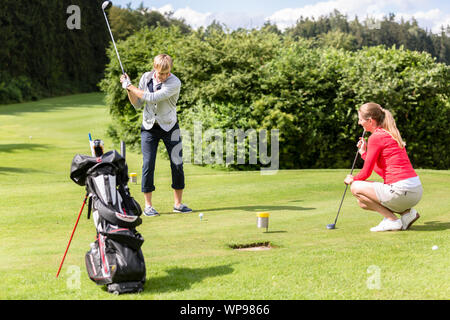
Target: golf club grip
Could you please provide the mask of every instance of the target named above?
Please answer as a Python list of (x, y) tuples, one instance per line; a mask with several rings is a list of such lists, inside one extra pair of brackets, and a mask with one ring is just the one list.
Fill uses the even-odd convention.
[[(353, 173), (357, 159), (358, 159), (359, 150), (357, 150), (353, 163), (350, 175), (353, 175)], [(365, 129), (361, 138), (364, 139), (364, 137), (366, 132)]]

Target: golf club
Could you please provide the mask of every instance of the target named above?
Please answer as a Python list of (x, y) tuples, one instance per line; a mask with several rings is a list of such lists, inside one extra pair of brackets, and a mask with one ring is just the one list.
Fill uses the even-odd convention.
[(117, 57), (119, 61), (122, 72), (122, 74), (126, 75), (119, 55), (114, 38), (111, 30), (107, 16), (105, 10), (113, 5), (111, 1), (104, 1), (102, 5), (102, 9), (106, 22), (111, 38), (116, 52)]
[[(339, 215), (344, 199), (349, 185), (346, 185), (346, 187), (343, 195), (341, 200), (337, 215), (333, 224), (329, 224), (327, 225), (327, 229), (331, 230), (336, 228), (336, 225)], [(356, 153), (353, 163), (350, 175), (352, 175), (354, 170), (355, 165), (358, 157), (359, 151), (359, 149)], [(366, 132), (365, 129), (361, 138), (364, 139), (364, 137)]]
[(126, 145), (124, 141), (121, 141), (120, 144), (120, 148), (122, 157), (125, 159), (126, 159)]

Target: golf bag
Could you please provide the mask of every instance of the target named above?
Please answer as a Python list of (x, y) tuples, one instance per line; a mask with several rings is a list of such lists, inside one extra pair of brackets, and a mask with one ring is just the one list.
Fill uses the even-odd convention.
[(143, 237), (135, 230), (142, 222), (140, 216), (142, 212), (141, 207), (130, 194), (128, 187), (128, 169), (124, 158), (115, 151), (110, 151), (97, 158), (83, 155), (76, 155), (72, 162), (70, 178), (80, 186), (85, 186), (89, 196), (88, 217), (92, 214), (97, 233), (95, 242), (91, 243), (91, 249), (86, 253), (85, 260), (86, 266), (90, 279), (99, 285), (106, 285), (109, 292), (118, 294), (142, 291), (146, 278), (146, 269), (141, 247), (144, 241)]

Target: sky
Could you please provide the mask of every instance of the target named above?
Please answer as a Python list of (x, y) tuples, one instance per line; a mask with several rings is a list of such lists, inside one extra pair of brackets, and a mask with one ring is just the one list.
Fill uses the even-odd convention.
[(202, 26), (207, 26), (214, 20), (221, 22), (231, 29), (241, 28), (258, 28), (268, 21), (276, 25), (282, 30), (294, 24), (300, 16), (307, 17), (316, 17), (329, 14), (335, 9), (348, 16), (349, 20), (353, 20), (357, 14), (359, 20), (363, 21), (368, 17), (375, 20), (379, 20), (390, 13), (394, 13), (398, 22), (402, 16), (405, 21), (410, 21), (413, 16), (421, 27), (436, 33), (440, 32), (441, 25), (450, 25), (450, 1), (438, 0), (323, 0), (319, 1), (307, 0), (191, 0), (113, 0), (113, 4), (118, 6), (125, 7), (130, 3), (132, 8), (136, 8), (142, 3), (147, 7), (162, 13), (172, 11), (175, 18), (184, 18), (187, 23), (196, 29)]

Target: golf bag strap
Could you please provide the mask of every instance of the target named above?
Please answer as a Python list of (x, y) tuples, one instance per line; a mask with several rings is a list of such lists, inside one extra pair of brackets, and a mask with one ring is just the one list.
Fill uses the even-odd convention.
[(92, 209), (92, 196), (90, 195), (89, 194), (88, 210), (87, 218), (89, 221), (91, 213)]

